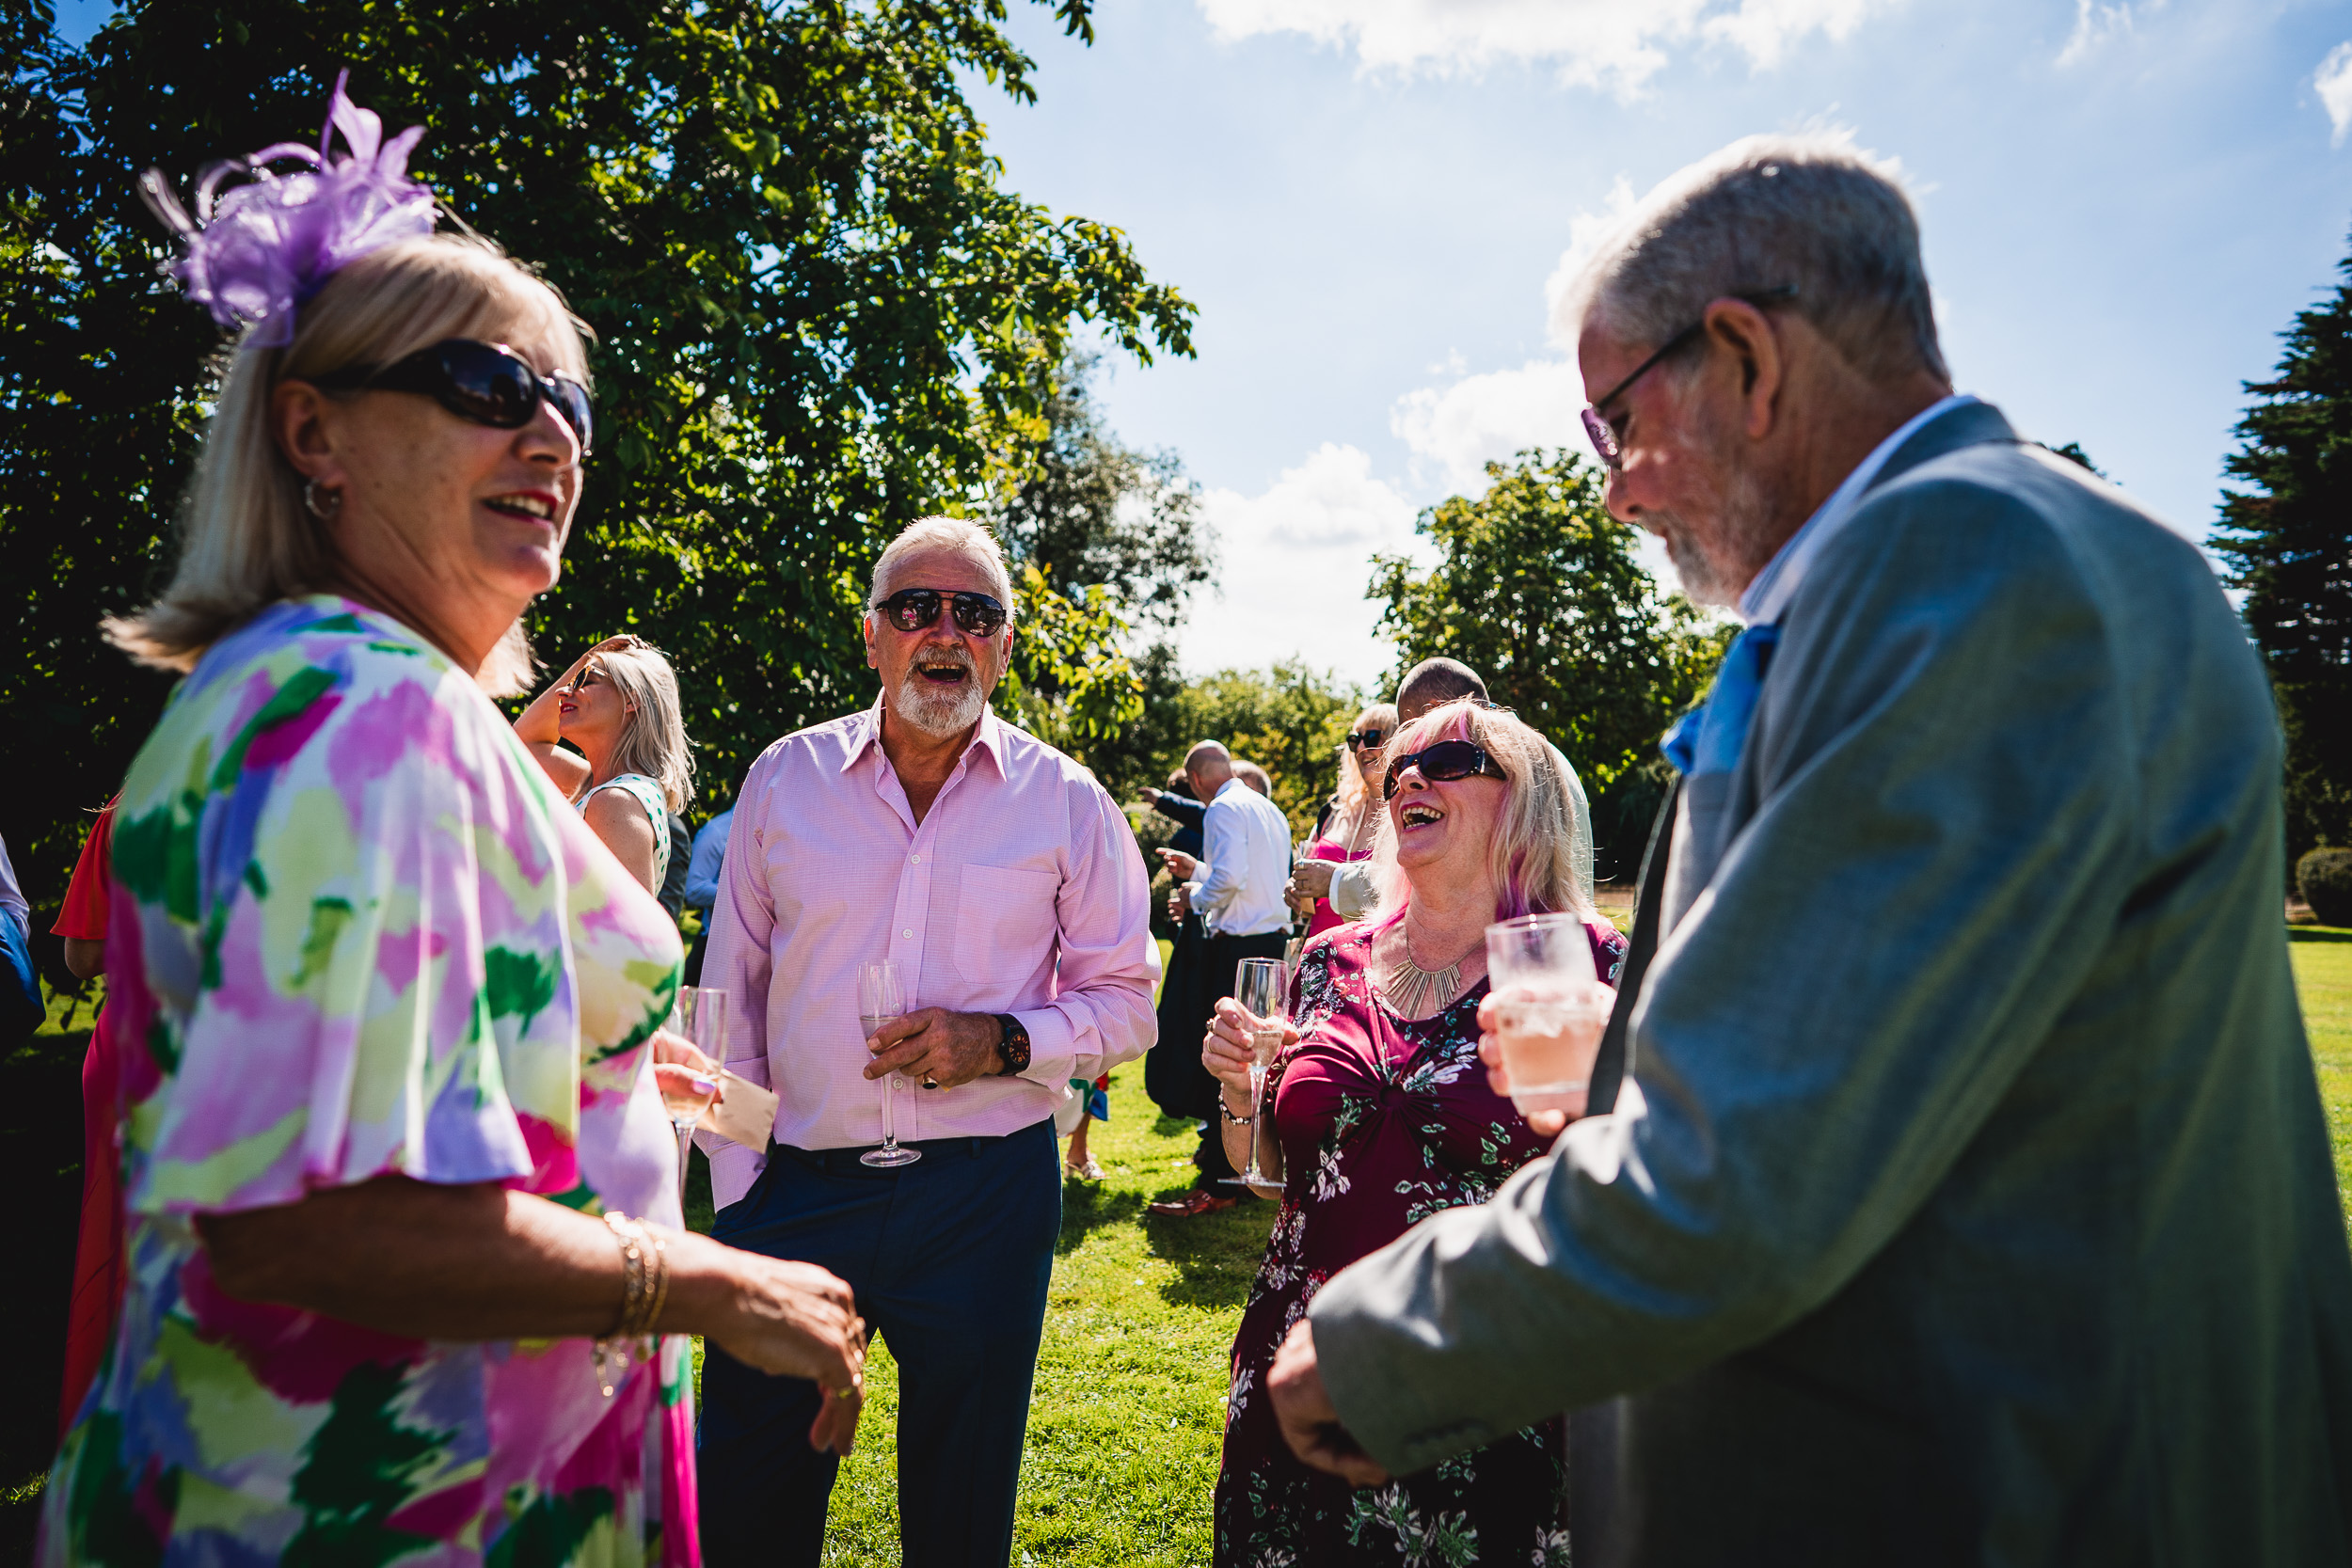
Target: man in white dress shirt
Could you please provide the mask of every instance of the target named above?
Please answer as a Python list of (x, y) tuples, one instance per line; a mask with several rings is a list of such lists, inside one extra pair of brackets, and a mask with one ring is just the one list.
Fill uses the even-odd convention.
[[(987, 711), (1010, 645), (1012, 592), (994, 539), (978, 524), (939, 517), (913, 524), (879, 560), (863, 631), (883, 690), (875, 706), (779, 739), (744, 779), (721, 873), (705, 981), (732, 996), (727, 1066), (779, 1096), (769, 1147), (711, 1145), (716, 1237), (765, 1255), (820, 1263), (848, 1282), (899, 1368), (899, 1513), (904, 1562), (918, 1568), (1007, 1562), (1030, 1391), (1059, 1222), (1061, 1187), (1052, 1117), (1073, 1077), (1093, 1078), (1150, 1046), (1157, 967), (1142, 864), (1125, 816), (1086, 768)], [(818, 1563), (835, 1461), (806, 1439), (825, 1394), (812, 1383), (769, 1376), (708, 1349), (698, 1444), (703, 1551), (711, 1566)], [(858, 966), (896, 959), (909, 1010), (867, 1037), (859, 1018)], [(882, 1142), (884, 1096), (914, 1164), (878, 1168), (860, 1159)]]
[(1170, 912), (1178, 921), (1196, 910), (1203, 916), (1210, 933), (1199, 993), (1185, 1012), (1192, 1020), (1180, 1037), (1164, 1038), (1160, 1048), (1190, 1053), (1200, 1085), (1199, 1104), (1204, 1119), (1195, 1188), (1179, 1197), (1152, 1204), (1149, 1212), (1163, 1217), (1187, 1217), (1233, 1206), (1242, 1189), (1223, 1183), (1233, 1174), (1215, 1118), (1221, 1101), (1214, 1082), (1196, 1060), (1214, 1003), (1233, 993), (1238, 964), (1246, 958), (1281, 958), (1290, 916), (1281, 893), (1291, 866), (1290, 825), (1279, 807), (1239, 775), (1226, 746), (1204, 739), (1188, 752), (1184, 768), (1197, 798), (1208, 802), (1203, 817), (1203, 855), (1198, 859), (1169, 849), (1161, 852), (1182, 881), (1171, 895)]

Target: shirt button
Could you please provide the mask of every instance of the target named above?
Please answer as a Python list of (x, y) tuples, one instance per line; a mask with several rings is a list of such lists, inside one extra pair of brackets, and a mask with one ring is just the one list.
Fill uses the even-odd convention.
[(911, 862), (919, 863), (920, 857), (919, 852), (909, 855)]
[(914, 934), (911, 928), (902, 930), (902, 938), (912, 940)]

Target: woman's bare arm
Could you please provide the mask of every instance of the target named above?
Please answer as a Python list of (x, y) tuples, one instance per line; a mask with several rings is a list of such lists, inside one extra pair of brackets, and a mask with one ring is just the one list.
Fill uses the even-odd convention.
[[(216, 1281), (232, 1297), (294, 1307), (403, 1337), (465, 1340), (604, 1336), (616, 1327), (623, 1299), (624, 1267), (617, 1240), (602, 1222), (540, 1197), (487, 1184), (444, 1185), (390, 1177), (317, 1193), (295, 1204), (199, 1217), (197, 1227)], [(812, 1378), (826, 1389), (854, 1391), (824, 1402), (808, 1435), (813, 1448), (849, 1453), (861, 1406), (865, 1329), (848, 1285), (815, 1265), (767, 1259), (683, 1231), (663, 1233), (670, 1288), (656, 1329), (706, 1335), (739, 1359), (772, 1374)]]
[(591, 799), (583, 815), (588, 826), (641, 884), (659, 895), (662, 867), (656, 864), (657, 841), (652, 823), (644, 804), (624, 787), (602, 791)]

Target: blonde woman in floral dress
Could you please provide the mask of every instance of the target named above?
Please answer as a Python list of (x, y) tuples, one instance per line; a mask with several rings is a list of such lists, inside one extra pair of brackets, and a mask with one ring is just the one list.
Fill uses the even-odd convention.
[(680, 942), (667, 918), (552, 786), (489, 701), (527, 674), (516, 617), (555, 578), (591, 435), (580, 336), (553, 293), (484, 243), (434, 234), (431, 198), (401, 171), (415, 133), (390, 142), (336, 89), (332, 114), (351, 155), (231, 190), (190, 236), (182, 280), (243, 333), (200, 454), (177, 578), (157, 604), (109, 629), (126, 650), (186, 675), (128, 774), (116, 816), (107, 955), (128, 1279), (111, 1346), (47, 1480), (40, 1562), (691, 1564), (697, 1560), (687, 1334), (705, 1333), (740, 1358), (836, 1389), (810, 1441), (846, 1449), (856, 1421), (862, 1336), (846, 1286), (821, 1271), (738, 1252), (680, 1230), (675, 1149), (656, 1075), (707, 1069), (658, 1027), (675, 989)]
[[(1488, 1085), (1478, 1056), (1477, 1006), (1486, 994), (1484, 930), (1492, 922), (1533, 912), (1575, 911), (1585, 916), (1597, 974), (1613, 982), (1625, 943), (1581, 892), (1578, 821), (1556, 752), (1516, 717), (1458, 701), (1403, 727), (1390, 747), (1383, 781), (1387, 807), (1375, 863), (1387, 894), (1370, 921), (1340, 927), (1308, 944), (1295, 984), (1292, 1030), (1266, 1086), (1287, 1178), (1280, 1209), (1235, 1342), (1222, 1468), (1215, 1496), (1215, 1559), (1221, 1568), (1319, 1568), (1323, 1565), (1567, 1564), (1561, 1422), (1552, 1419), (1419, 1475), (1362, 1492), (1297, 1462), (1281, 1436), (1263, 1383), (1278, 1350), (1324, 1281), (1440, 1210), (1486, 1201), (1511, 1174), (1549, 1147)], [(1221, 1002), (1202, 1058), (1220, 1083), (1229, 1152), (1238, 1167), (1247, 1158), (1250, 1047), (1234, 1003)]]

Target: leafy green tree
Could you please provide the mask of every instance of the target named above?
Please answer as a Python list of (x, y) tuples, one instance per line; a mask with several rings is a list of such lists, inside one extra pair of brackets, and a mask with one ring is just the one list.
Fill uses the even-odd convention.
[[(2296, 316), (2276, 377), (2245, 387), (2257, 400), (2235, 430), (2241, 443), (2226, 468), (2249, 488), (2225, 491), (2215, 549), (2233, 563), (2233, 585), (2244, 590), (2243, 615), (2268, 667), (2286, 740), (2285, 799), (2288, 863), (2315, 845), (2352, 845), (2352, 281)], [(2338, 266), (2352, 280), (2352, 258)]]
[(1215, 547), (1199, 515), (1199, 492), (1173, 451), (1148, 452), (1124, 446), (1106, 427), (1091, 391), (1100, 353), (1073, 345), (1065, 350), (1038, 419), (1033, 444), (1014, 455), (1027, 460), (1000, 513), (999, 532), (1015, 563), (1035, 565), (1062, 590), (1106, 587), (1132, 618), (1163, 632), (1178, 619), (1195, 588), (1211, 578)]
[[(97, 641), (97, 620), (150, 594), (169, 568), (169, 520), (217, 373), (215, 331), (156, 277), (164, 237), (135, 200), (135, 176), (149, 166), (184, 181), (210, 160), (303, 135), (320, 121), (334, 70), (348, 65), (353, 96), (389, 123), (429, 128), (412, 165), (452, 212), (543, 270), (593, 328), (601, 443), (559, 587), (533, 608), (532, 632), (552, 661), (618, 629), (648, 636), (675, 659), (706, 779), (719, 797), (774, 736), (871, 699), (854, 613), (879, 546), (927, 511), (983, 509), (1043, 417), (1073, 325), (1086, 322), (1124, 353), (1189, 352), (1190, 305), (1149, 277), (1117, 230), (1044, 211), (1006, 191), (965, 85), (985, 80), (1018, 102), (1034, 97), (1033, 67), (1006, 34), (1003, 0), (501, 0), (498, 5), (373, 0), (134, 0), (79, 51), (57, 40), (45, 0), (0, 9), (8, 96), (0, 104), (0, 543), (29, 576), (0, 623), (0, 700), (11, 716), (0, 762), (15, 780), (0, 826), (39, 902), (56, 897), (88, 809), (107, 797), (167, 689)], [(1124, 673), (1084, 674), (1119, 635), (1101, 617), (1118, 605), (1056, 595), (1027, 603), (1023, 677), (1064, 682), (1079, 725), (1115, 721), (1136, 695)], [(1091, 39), (1090, 0), (1043, 0), (1071, 33)]]
[(1265, 671), (1221, 670), (1188, 684), (1171, 708), (1173, 742), (1157, 761), (1161, 774), (1180, 765), (1184, 752), (1200, 739), (1221, 740), (1237, 758), (1255, 762), (1269, 773), (1275, 800), (1291, 822), (1295, 839), (1307, 837), (1337, 783), (1338, 751), (1348, 727), (1367, 699), (1358, 690), (1295, 659), (1279, 661)]
[(1730, 636), (1678, 595), (1664, 595), (1634, 555), (1637, 530), (1610, 516), (1602, 503), (1600, 474), (1591, 464), (1567, 451), (1531, 450), (1486, 467), (1490, 485), (1481, 498), (1453, 498), (1422, 513), (1415, 527), (1437, 548), (1438, 562), (1423, 572), (1404, 556), (1375, 556), (1368, 597), (1386, 602), (1379, 627), (1400, 649), (1398, 673), (1426, 657), (1451, 656), (1482, 673), (1494, 699), (1551, 739), (1574, 764), (1593, 798), (1597, 847), (1603, 850), (1602, 875), (1630, 876), (1649, 824), (1639, 800), (1655, 801), (1663, 779), (1649, 764), (1663, 730), (1705, 690)]

